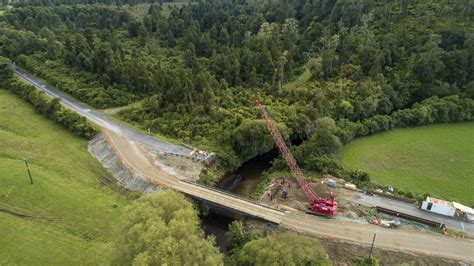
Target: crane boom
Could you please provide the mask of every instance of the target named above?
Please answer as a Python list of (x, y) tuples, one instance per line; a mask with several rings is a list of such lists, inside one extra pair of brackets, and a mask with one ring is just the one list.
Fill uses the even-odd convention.
[(337, 203), (333, 199), (334, 196), (331, 191), (331, 195), (327, 198), (323, 198), (319, 197), (317, 193), (311, 188), (309, 184), (306, 180), (302, 172), (288, 148), (281, 134), (275, 125), (271, 120), (270, 116), (266, 111), (263, 105), (256, 99), (256, 105), (265, 121), (266, 126), (273, 138), (280, 152), (300, 186), (311, 203), (313, 211), (319, 214), (328, 215), (334, 215), (337, 210)]

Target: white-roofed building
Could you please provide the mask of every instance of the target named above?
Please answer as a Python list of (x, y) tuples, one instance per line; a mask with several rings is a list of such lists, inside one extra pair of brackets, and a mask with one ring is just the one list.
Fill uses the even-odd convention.
[(447, 216), (453, 217), (454, 216), (456, 212), (456, 208), (454, 206), (452, 202), (445, 201), (440, 199), (429, 197), (427, 197), (425, 201), (423, 201), (421, 208), (421, 209), (432, 212)]

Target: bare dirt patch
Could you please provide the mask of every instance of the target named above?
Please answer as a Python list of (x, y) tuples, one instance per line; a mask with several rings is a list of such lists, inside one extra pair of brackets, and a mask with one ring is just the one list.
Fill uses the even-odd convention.
[[(290, 209), (294, 209), (302, 211), (307, 211), (310, 205), (306, 196), (294, 177), (289, 176), (276, 179), (269, 185), (260, 198), (260, 202), (270, 206)], [(366, 217), (371, 214), (369, 210), (370, 209), (353, 202), (353, 199), (359, 196), (357, 192), (338, 187), (333, 188), (328, 187), (325, 183), (328, 179), (332, 179), (336, 181), (338, 185), (343, 184), (342, 180), (333, 177), (329, 178), (321, 178), (319, 182), (310, 183), (310, 185), (317, 194), (321, 197), (328, 197), (330, 192), (335, 193), (335, 200), (338, 204), (338, 212), (334, 218), (344, 220), (357, 220), (360, 222), (364, 222)], [(288, 190), (288, 197), (283, 200), (283, 190)]]
[(150, 149), (147, 150), (152, 156), (154, 160), (154, 163), (169, 174), (175, 176), (180, 179), (194, 182), (198, 181), (200, 173), (204, 166), (202, 162), (196, 161), (188, 158), (170, 155), (166, 155), (163, 153)]
[[(157, 190), (157, 186), (147, 181), (141, 176), (130, 169), (119, 159), (103, 134), (100, 134), (89, 142), (88, 151), (102, 163), (104, 167), (108, 169), (118, 183), (127, 189), (132, 191), (149, 192), (153, 192)], [(116, 183), (110, 180), (101, 179), (100, 182), (102, 185), (106, 185), (113, 188), (116, 187)]]

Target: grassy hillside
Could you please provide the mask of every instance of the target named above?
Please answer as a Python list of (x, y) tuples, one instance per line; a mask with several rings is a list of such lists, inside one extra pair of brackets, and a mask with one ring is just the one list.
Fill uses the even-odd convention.
[[(35, 113), (30, 105), (4, 90), (0, 90), (0, 244), (0, 264), (77, 264), (86, 260), (96, 260), (90, 251), (110, 241), (113, 226), (119, 219), (123, 208), (127, 203), (127, 199), (107, 187), (103, 187), (99, 184), (110, 181), (110, 175), (87, 151), (87, 142), (75, 136), (49, 120)], [(18, 160), (24, 157), (31, 157), (30, 166), (35, 184), (30, 185), (24, 164)]]
[(422, 193), (429, 192), (436, 196), (458, 201), (474, 206), (474, 123), (447, 124), (434, 125), (408, 129), (399, 129), (369, 137), (358, 139), (343, 148), (342, 161), (346, 167), (361, 169), (369, 173), (373, 181), (383, 184), (390, 184), (410, 191)]

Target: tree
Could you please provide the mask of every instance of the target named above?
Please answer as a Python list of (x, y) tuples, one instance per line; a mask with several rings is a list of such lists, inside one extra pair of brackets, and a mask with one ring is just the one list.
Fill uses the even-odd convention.
[(324, 74), (323, 69), (322, 62), (322, 58), (320, 57), (316, 57), (318, 58), (311, 58), (308, 62), (308, 66), (310, 70), (312, 79), (316, 79), (315, 80), (322, 78)]
[(8, 58), (2, 57), (0, 55), (0, 83), (2, 83), (2, 85), (11, 78), (13, 77), (13, 71), (11, 67), (11, 62)]
[(228, 227), (228, 231), (226, 232), (226, 236), (228, 240), (229, 246), (229, 250), (233, 251), (234, 252), (241, 248), (243, 245), (249, 241), (249, 237), (245, 231), (243, 222), (238, 220), (231, 222)]
[(442, 60), (442, 56), (444, 51), (439, 47), (441, 41), (439, 35), (434, 34), (430, 35), (428, 40), (423, 46), (421, 52), (416, 54), (412, 55), (412, 68), (414, 73), (417, 77), (423, 84), (421, 90), (417, 91), (417, 100), (423, 100), (423, 99), (433, 95), (432, 88), (436, 80), (441, 79), (444, 74), (445, 65)]
[(254, 240), (244, 245), (241, 251), (234, 258), (237, 265), (330, 265), (330, 262), (324, 249), (316, 239), (305, 236), (301, 236), (291, 232), (287, 232), (278, 235)]
[(180, 194), (171, 190), (167, 190), (156, 194), (143, 196), (125, 209), (123, 220), (118, 238), (118, 253), (117, 264), (162, 265), (222, 265), (222, 256), (214, 245), (214, 239), (210, 238), (206, 239), (200, 226), (197, 211), (193, 208), (192, 203), (188, 201)]
[[(274, 142), (272, 138), (265, 125), (264, 120), (246, 120), (234, 130), (232, 141), (232, 145), (235, 152), (245, 161), (251, 158), (265, 153), (271, 150), (274, 146)], [(288, 130), (286, 126), (282, 124), (278, 124), (279, 129), (282, 134), (285, 138), (288, 137)]]
[(324, 117), (316, 120), (314, 127), (313, 134), (309, 140), (305, 144), (300, 146), (298, 149), (303, 149), (303, 156), (310, 155), (333, 155), (337, 154), (342, 147), (342, 145), (339, 139), (335, 134), (337, 129), (335, 122), (332, 118)]
[(339, 44), (339, 38), (338, 34), (333, 36), (327, 36), (322, 39), (323, 47), (321, 52), (322, 62), (322, 69), (324, 77), (328, 78), (333, 76), (337, 74), (339, 65), (339, 57), (336, 51)]

